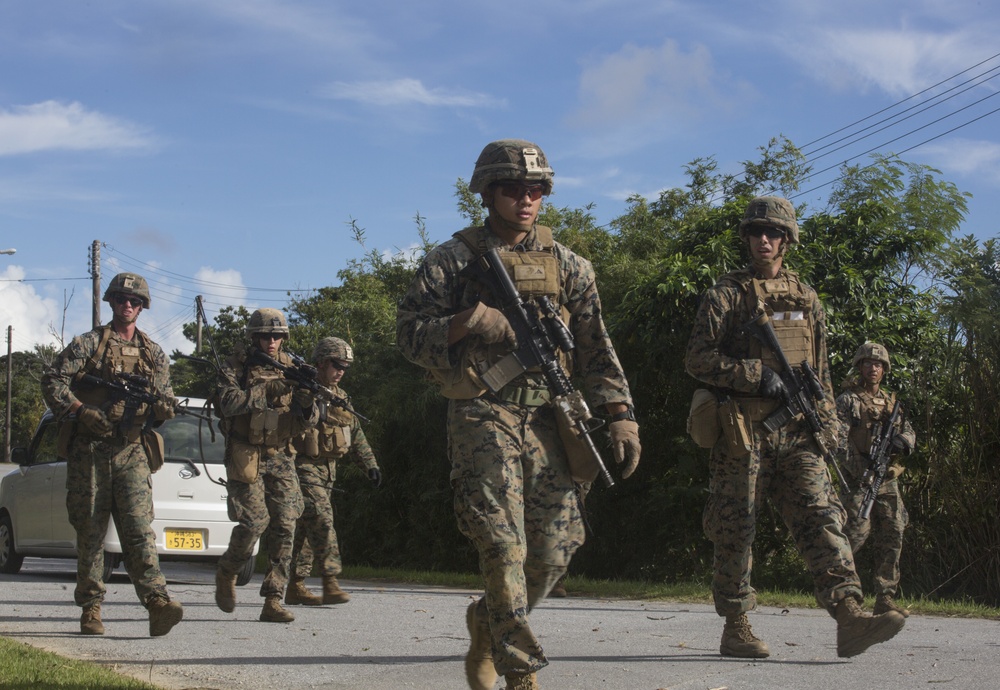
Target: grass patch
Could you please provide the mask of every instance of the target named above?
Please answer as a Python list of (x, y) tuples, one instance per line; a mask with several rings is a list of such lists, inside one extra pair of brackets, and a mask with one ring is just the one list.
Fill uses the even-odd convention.
[(160, 690), (157, 686), (119, 674), (97, 664), (65, 658), (4, 637), (0, 636), (0, 688), (31, 688), (35, 690)]
[[(711, 604), (713, 599), (708, 585), (693, 582), (669, 584), (619, 580), (593, 579), (569, 575), (565, 584), (570, 595), (613, 599), (658, 600)], [(362, 566), (345, 566), (341, 578), (378, 582), (390, 582), (470, 589), (482, 589), (482, 578), (477, 574), (430, 571), (400, 570)], [(962, 617), (1000, 620), (1000, 609), (968, 601), (959, 601), (897, 598), (898, 603), (916, 614), (952, 617)], [(819, 608), (811, 592), (799, 592), (758, 590), (757, 597), (759, 605), (789, 608)], [(867, 597), (865, 604), (869, 611), (874, 603), (874, 597)]]

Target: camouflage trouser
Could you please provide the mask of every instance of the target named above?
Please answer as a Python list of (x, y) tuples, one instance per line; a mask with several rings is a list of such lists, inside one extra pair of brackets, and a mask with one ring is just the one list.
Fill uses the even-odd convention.
[(528, 621), (528, 613), (541, 601), (564, 572), (574, 552), (584, 541), (584, 529), (568, 467), (551, 407), (527, 407), (475, 399), (450, 401), (448, 416), (448, 441), (455, 509), (459, 528), (476, 546), (485, 586), (485, 606), (480, 602), (479, 615), (488, 615), (494, 661), (498, 674), (536, 672), (548, 663)]
[(303, 502), (292, 458), (280, 450), (269, 449), (261, 458), (260, 475), (252, 484), (233, 480), (228, 481), (228, 517), (238, 524), (233, 528), (228, 549), (220, 559), (218, 566), (220, 572), (228, 576), (236, 575), (251, 555), (256, 541), (263, 536), (261, 544), (268, 554), (269, 566), (260, 590), (260, 596), (283, 596), (287, 585), (296, 521), (303, 511)]
[[(845, 507), (848, 511), (849, 519), (845, 531), (856, 554), (874, 532), (873, 545), (877, 565), (874, 578), (876, 594), (896, 595), (900, 576), (899, 564), (905, 528), (908, 524), (908, 515), (898, 489), (898, 482), (893, 480), (885, 483), (876, 498), (868, 520), (860, 520), (859, 515), (864, 493), (863, 488), (857, 488), (845, 499)], [(852, 486), (858, 487), (858, 482), (854, 479)]]
[(334, 525), (334, 510), (331, 498), (336, 472), (336, 460), (311, 462), (296, 462), (296, 468), (304, 502), (304, 510), (296, 525), (292, 561), (293, 574), (302, 580), (310, 575), (315, 559), (319, 565), (319, 574), (337, 576), (342, 570), (339, 546)]
[(756, 605), (755, 591), (751, 585), (752, 551), (757, 516), (766, 498), (770, 498), (791, 533), (797, 548), (814, 580), (814, 592), (817, 602), (832, 614), (837, 603), (848, 596), (862, 597), (849, 542), (843, 531), (846, 513), (833, 489), (828, 469), (810, 436), (793, 423), (771, 434), (767, 433), (760, 424), (753, 424), (758, 445), (748, 457), (736, 458), (729, 453), (725, 439), (720, 440), (713, 450), (710, 467), (710, 493), (703, 515), (704, 532), (714, 545), (713, 594), (717, 613), (723, 616), (753, 610)]
[(153, 515), (151, 475), (145, 452), (140, 444), (117, 439), (99, 440), (78, 436), (73, 442), (67, 463), (66, 502), (69, 519), (77, 534), (77, 582), (74, 598), (77, 605), (85, 607), (102, 600), (106, 591), (102, 578), (104, 563), (104, 541), (112, 515), (119, 530), (125, 566), (140, 601), (147, 606), (153, 598), (168, 598), (164, 577), (160, 569), (152, 527)]

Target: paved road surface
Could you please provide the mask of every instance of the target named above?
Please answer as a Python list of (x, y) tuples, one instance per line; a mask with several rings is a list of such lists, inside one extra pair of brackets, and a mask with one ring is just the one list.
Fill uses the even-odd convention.
[[(463, 612), (475, 593), (467, 590), (345, 582), (354, 599), (348, 604), (330, 607), (293, 607), (297, 617), (292, 624), (266, 624), (258, 621), (260, 575), (238, 592), (239, 602), (234, 614), (224, 614), (214, 606), (213, 569), (203, 565), (164, 563), (171, 593), (185, 605), (185, 620), (165, 638), (149, 639), (147, 619), (125, 574), (115, 574), (104, 606), (105, 636), (87, 637), (78, 634), (79, 609), (72, 604), (74, 561), (28, 559), (18, 576), (0, 576), (0, 634), (74, 658), (96, 661), (171, 689), (258, 690), (287, 687), (332, 690), (383, 690), (401, 688), (444, 690), (465, 688), (462, 661), (468, 642)], [(755, 631), (771, 645), (772, 657), (759, 661), (725, 659), (717, 655), (722, 622), (707, 605), (578, 598), (548, 600), (532, 614), (532, 621), (551, 663), (538, 677), (544, 690), (769, 690), (788, 689), (835, 690), (990, 689), (1000, 687), (1000, 622), (912, 616), (900, 636), (848, 661), (835, 656), (835, 622), (822, 611), (766, 608), (750, 615)]]

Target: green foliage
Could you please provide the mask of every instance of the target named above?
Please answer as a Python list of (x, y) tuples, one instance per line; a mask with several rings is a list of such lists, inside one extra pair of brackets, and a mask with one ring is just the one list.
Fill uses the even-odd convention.
[[(205, 398), (209, 398), (214, 394), (217, 382), (216, 365), (238, 350), (246, 346), (247, 341), (245, 331), (251, 314), (243, 305), (235, 307), (231, 306), (223, 307), (215, 318), (215, 325), (203, 325), (201, 349), (192, 355), (205, 361), (200, 362), (180, 357), (181, 352), (175, 351), (171, 356), (173, 362), (170, 370), (172, 386), (177, 397), (187, 396)], [(193, 323), (184, 324), (183, 331), (186, 338), (192, 342), (197, 343), (197, 325)]]
[[(40, 379), (45, 370), (51, 363), (56, 354), (55, 350), (52, 346), (39, 345), (31, 352), (13, 352), (10, 356), (11, 380), (10, 395), (11, 425), (10, 448), (27, 446), (46, 407), (41, 394)], [(0, 360), (0, 399), (4, 401), (5, 408), (8, 393), (6, 372), (8, 368), (8, 358), (5, 354)], [(0, 435), (6, 447), (6, 424), (0, 424)]]

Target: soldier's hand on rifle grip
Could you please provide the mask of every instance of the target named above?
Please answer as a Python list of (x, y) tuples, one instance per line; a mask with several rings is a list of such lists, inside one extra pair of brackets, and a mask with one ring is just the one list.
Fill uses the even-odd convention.
[(641, 446), (638, 433), (639, 428), (637, 422), (628, 420), (612, 421), (608, 427), (612, 444), (612, 448), (616, 463), (625, 465), (620, 475), (624, 480), (633, 474), (639, 462), (641, 451)]
[(516, 348), (517, 343), (515, 334), (506, 316), (499, 310), (488, 306), (479, 301), (473, 312), (464, 325), (469, 332), (480, 336), (484, 343), (493, 344), (506, 341), (511, 348)]
[(294, 383), (284, 379), (279, 379), (275, 378), (255, 385), (263, 387), (266, 399), (270, 402), (282, 397), (291, 392), (296, 388)]
[(152, 408), (152, 415), (155, 420), (160, 421), (171, 419), (175, 416), (175, 409), (177, 405), (177, 400), (171, 396), (157, 401)]
[(766, 365), (762, 365), (762, 371), (759, 389), (760, 395), (764, 397), (782, 400), (786, 398), (788, 394), (787, 388), (784, 382), (778, 374), (772, 369)]
[(77, 419), (90, 434), (98, 436), (106, 436), (112, 433), (113, 428), (112, 425), (103, 411), (98, 408), (91, 405), (82, 405), (77, 411)]
[(303, 410), (307, 410), (312, 407), (315, 399), (313, 393), (307, 389), (303, 388), (297, 388), (293, 395), (293, 403)]
[(903, 466), (897, 463), (894, 463), (887, 468), (885, 480), (890, 481), (896, 479), (904, 473), (905, 469)]

